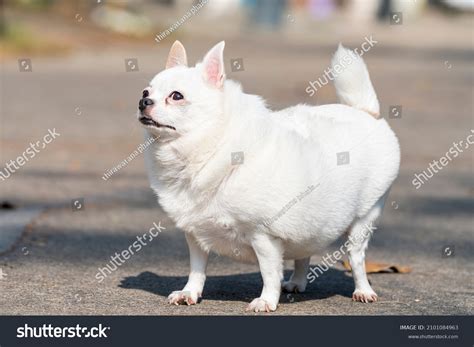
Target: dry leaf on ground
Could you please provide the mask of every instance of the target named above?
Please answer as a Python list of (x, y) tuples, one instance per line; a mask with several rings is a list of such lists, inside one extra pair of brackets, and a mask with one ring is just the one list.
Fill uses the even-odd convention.
[[(409, 273), (412, 271), (411, 267), (394, 264), (379, 263), (366, 261), (365, 265), (366, 267), (366, 273)], [(346, 270), (351, 271), (351, 267), (348, 261), (340, 261)]]

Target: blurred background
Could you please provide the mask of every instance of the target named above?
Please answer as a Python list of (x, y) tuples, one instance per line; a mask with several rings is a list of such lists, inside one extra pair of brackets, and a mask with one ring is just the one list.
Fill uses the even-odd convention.
[[(351, 303), (352, 281), (340, 266), (329, 272), (303, 296), (284, 298), (279, 314), (472, 314), (473, 229), (474, 193), (472, 148), (463, 152), (417, 191), (412, 183), (413, 177), (447, 152), (454, 141), (464, 140), (473, 128), (474, 1), (468, 0), (201, 0), (68, 1), (50, 0), (1, 0), (0, 38), (1, 80), (0, 89), (0, 170), (5, 171), (6, 163), (18, 157), (31, 144), (55, 128), (61, 135), (0, 184), (0, 271), (0, 314), (85, 314), (242, 314), (245, 303), (258, 293), (261, 280), (256, 266), (239, 264), (216, 255), (210, 265), (210, 279), (206, 287), (207, 303), (191, 308), (166, 307), (166, 295), (184, 283), (187, 272), (187, 251), (182, 233), (173, 233), (174, 225), (159, 208), (147, 180), (141, 155), (104, 181), (103, 175), (129, 156), (144, 139), (135, 115), (142, 89), (154, 75), (163, 69), (171, 43), (179, 39), (186, 47), (190, 64), (199, 61), (211, 46), (224, 39), (227, 77), (241, 82), (245, 92), (263, 96), (273, 110), (301, 103), (317, 105), (338, 102), (331, 82), (311, 96), (305, 91), (312, 81), (322, 77), (339, 42), (351, 48), (359, 48), (368, 37), (377, 42), (364, 55), (383, 113), (399, 137), (402, 150), (401, 172), (388, 200), (383, 221), (369, 249), (369, 259), (413, 267), (410, 275), (378, 274), (370, 278), (384, 305), (355, 305)], [(94, 274), (115, 252), (125, 248), (159, 220), (168, 230), (99, 285)], [(322, 254), (311, 259), (313, 264), (320, 263)], [(396, 105), (399, 117), (388, 113)]]

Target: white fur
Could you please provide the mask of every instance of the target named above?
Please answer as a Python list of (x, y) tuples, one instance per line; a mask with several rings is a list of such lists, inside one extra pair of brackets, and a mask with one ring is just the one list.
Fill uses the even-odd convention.
[[(356, 61), (336, 79), (336, 88), (345, 105), (337, 104), (318, 106), (299, 105), (276, 112), (270, 111), (260, 97), (243, 93), (239, 84), (227, 79), (224, 83), (222, 52), (225, 44), (219, 43), (206, 55), (207, 59), (194, 67), (176, 66), (165, 70), (155, 76), (149, 85), (150, 97), (156, 102), (151, 112), (152, 119), (177, 129), (147, 127), (147, 136), (160, 137), (147, 151), (147, 165), (152, 186), (162, 207), (187, 235), (191, 259), (191, 275), (184, 290), (170, 294), (170, 303), (196, 303), (204, 285), (207, 254), (210, 250), (244, 261), (258, 261), (264, 282), (263, 294), (248, 306), (253, 311), (271, 311), (276, 309), (279, 300), (284, 258), (297, 260), (293, 281), (282, 283), (286, 289), (304, 291), (306, 284), (306, 274), (310, 256), (345, 233), (359, 233), (362, 224), (372, 222), (379, 217), (386, 194), (398, 173), (400, 156), (397, 138), (384, 119), (376, 119), (365, 111), (378, 111), (378, 102), (362, 58)], [(351, 255), (357, 292), (365, 299), (375, 296), (362, 269), (367, 238)], [(180, 91), (187, 101), (181, 105), (168, 105), (165, 98), (174, 90)], [(337, 166), (337, 152), (350, 152), (350, 164)], [(240, 165), (231, 165), (232, 152), (244, 152), (244, 162)], [(207, 77), (208, 72), (222, 75)], [(340, 47), (335, 58), (345, 49)], [(317, 187), (308, 193), (310, 186)]]
[(374, 116), (378, 117), (380, 113), (379, 103), (370, 79), (368, 71), (363, 59), (352, 51), (345, 48), (340, 44), (332, 60), (332, 65), (333, 71), (335, 65), (342, 64), (346, 61), (350, 64), (344, 69), (343, 73), (335, 75), (334, 82), (338, 97), (341, 103), (366, 111)]

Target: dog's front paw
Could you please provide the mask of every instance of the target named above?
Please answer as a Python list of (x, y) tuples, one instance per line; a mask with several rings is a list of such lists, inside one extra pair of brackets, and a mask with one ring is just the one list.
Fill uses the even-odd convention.
[(307, 282), (301, 283), (300, 283), (289, 281), (285, 281), (283, 282), (282, 283), (282, 289), (287, 292), (292, 293), (292, 292), (297, 293), (302, 293), (305, 291)]
[(170, 304), (178, 305), (182, 304), (191, 305), (195, 305), (200, 297), (200, 293), (193, 291), (181, 290), (183, 291), (174, 291), (168, 296), (168, 300)]
[(372, 290), (371, 289), (369, 290), (355, 290), (353, 294), (352, 295), (352, 299), (353, 301), (357, 301), (365, 303), (373, 302), (377, 301), (378, 297), (376, 293)]
[(246, 311), (263, 312), (271, 312), (275, 311), (277, 307), (277, 303), (272, 303), (264, 299), (260, 298), (256, 298), (248, 305)]

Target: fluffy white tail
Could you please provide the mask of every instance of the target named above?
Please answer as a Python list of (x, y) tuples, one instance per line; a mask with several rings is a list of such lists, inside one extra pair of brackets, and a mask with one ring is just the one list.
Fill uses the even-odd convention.
[[(380, 115), (380, 106), (372, 84), (369, 75), (367, 68), (362, 58), (357, 54), (339, 44), (339, 46), (333, 58), (331, 63), (334, 74), (334, 83), (338, 97), (341, 103), (345, 104), (364, 111), (372, 115), (378, 119)], [(339, 74), (335, 71), (341, 71)]]

